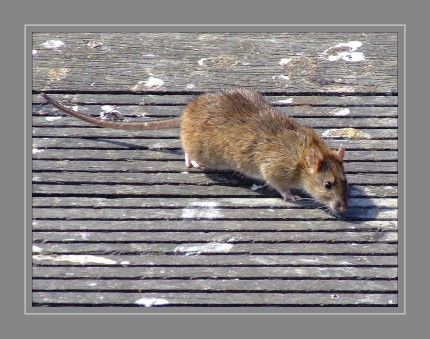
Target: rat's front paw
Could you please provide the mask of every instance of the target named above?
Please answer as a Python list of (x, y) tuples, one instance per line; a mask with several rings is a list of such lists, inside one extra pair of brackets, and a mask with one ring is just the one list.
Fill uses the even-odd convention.
[(190, 167), (197, 168), (201, 168), (202, 166), (200, 164), (193, 160), (189, 158), (188, 154), (186, 152), (185, 155), (185, 163), (187, 168), (192, 168)]

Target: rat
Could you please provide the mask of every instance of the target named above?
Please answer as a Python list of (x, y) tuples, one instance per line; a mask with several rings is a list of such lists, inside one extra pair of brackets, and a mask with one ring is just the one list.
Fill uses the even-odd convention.
[(233, 170), (251, 178), (264, 181), (278, 192), (284, 200), (296, 201), (302, 198), (291, 193), (290, 189), (300, 189), (305, 191), (315, 200), (323, 204), (333, 213), (345, 212), (348, 205), (348, 186), (343, 163), (345, 149), (342, 143), (336, 152), (330, 148), (314, 129), (301, 124), (295, 119), (280, 112), (270, 105), (258, 91), (246, 88), (237, 88), (217, 92), (202, 94), (190, 100), (179, 117), (140, 122), (131, 122), (102, 120), (70, 109), (42, 93), (41, 95), (50, 103), (65, 113), (87, 122), (101, 127), (125, 130), (139, 130), (180, 128), (180, 137), (185, 156), (185, 163), (187, 167), (199, 168), (203, 167), (216, 170)]

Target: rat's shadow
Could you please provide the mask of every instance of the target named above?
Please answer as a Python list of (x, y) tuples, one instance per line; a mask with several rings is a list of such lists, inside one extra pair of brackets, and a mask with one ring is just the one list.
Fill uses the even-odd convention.
[[(319, 208), (339, 219), (351, 221), (358, 223), (377, 219), (380, 212), (384, 208), (377, 205), (373, 202), (365, 191), (354, 185), (349, 184), (349, 205), (347, 211), (341, 213), (331, 214), (324, 205), (315, 201), (306, 192), (299, 190), (292, 190), (293, 193), (300, 195), (303, 199), (293, 203), (300, 207), (313, 208)], [(253, 186), (257, 188), (254, 191), (265, 197), (276, 198), (282, 199), (277, 191), (263, 182), (247, 177), (240, 173), (232, 171), (217, 171), (205, 169), (203, 172), (213, 181), (223, 185), (245, 187), (250, 190)]]
[[(389, 205), (387, 208), (374, 204), (369, 195), (363, 190), (354, 184), (349, 184), (349, 206), (346, 212), (334, 214), (336, 218), (356, 223), (363, 223), (363, 222), (377, 219), (382, 209), (390, 209)], [(265, 197), (276, 198), (282, 199), (277, 191), (265, 184), (265, 182), (247, 177), (240, 173), (232, 171), (222, 171), (205, 169), (199, 170), (190, 169), (188, 170), (202, 172), (212, 181), (221, 185), (246, 188), (251, 191), (255, 192)], [(101, 138), (97, 138), (98, 141), (123, 147), (127, 149), (156, 151), (176, 155), (183, 155), (183, 150), (175, 148), (164, 149), (162, 148), (156, 149), (145, 146), (137, 145), (127, 142)], [(300, 195), (304, 199), (293, 203), (299, 207), (320, 208), (330, 214), (326, 208), (321, 204), (313, 200), (306, 192), (302, 191), (292, 190), (293, 193)], [(255, 189), (250, 188), (255, 186)]]
[[(224, 171), (207, 169), (203, 169), (203, 173), (214, 182), (225, 186), (240, 187), (245, 188), (262, 196), (269, 198), (276, 198), (282, 200), (282, 198), (278, 192), (273, 188), (269, 186), (263, 181), (248, 177), (238, 172), (232, 171)], [(317, 203), (308, 195), (305, 192), (297, 190), (292, 190), (293, 193), (300, 195), (304, 199), (291, 203), (300, 207), (313, 207), (317, 208), (324, 206)], [(255, 196), (253, 192), (249, 197)]]

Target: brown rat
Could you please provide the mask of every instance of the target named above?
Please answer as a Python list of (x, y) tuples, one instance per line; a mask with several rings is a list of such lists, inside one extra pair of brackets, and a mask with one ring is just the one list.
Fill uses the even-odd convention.
[(334, 212), (344, 212), (347, 208), (348, 190), (343, 163), (345, 149), (342, 144), (337, 151), (333, 151), (312, 128), (301, 125), (294, 119), (276, 110), (255, 90), (240, 88), (230, 90), (199, 95), (187, 104), (180, 117), (141, 122), (126, 122), (102, 120), (69, 109), (42, 93), (47, 101), (66, 113), (95, 125), (103, 127), (126, 130), (142, 130), (180, 127), (181, 140), (185, 155), (186, 167), (202, 167), (221, 170), (234, 170), (252, 178), (263, 180), (278, 191), (285, 200), (299, 201), (299, 196), (291, 194), (290, 189), (302, 189)]

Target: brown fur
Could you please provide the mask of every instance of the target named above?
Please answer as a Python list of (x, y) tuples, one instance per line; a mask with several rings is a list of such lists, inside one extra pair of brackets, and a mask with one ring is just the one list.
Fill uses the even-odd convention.
[(71, 110), (44, 95), (46, 100), (63, 111), (78, 118), (99, 126), (118, 129), (139, 130), (180, 127), (182, 145), (185, 152), (188, 166), (202, 166), (213, 169), (232, 170), (240, 172), (250, 177), (264, 180), (273, 187), (287, 200), (296, 200), (300, 198), (291, 194), (289, 189), (304, 189), (316, 200), (324, 204), (333, 211), (341, 212), (346, 210), (348, 190), (342, 159), (344, 154), (343, 146), (334, 152), (313, 129), (299, 124), (296, 120), (281, 113), (275, 109), (257, 92), (250, 89), (239, 88), (221, 92), (203, 94), (191, 100), (186, 106), (180, 118), (162, 119), (146, 122), (128, 122), (104, 121)]

